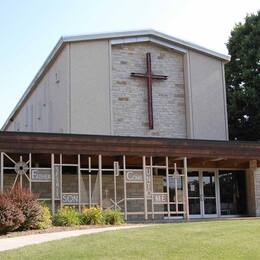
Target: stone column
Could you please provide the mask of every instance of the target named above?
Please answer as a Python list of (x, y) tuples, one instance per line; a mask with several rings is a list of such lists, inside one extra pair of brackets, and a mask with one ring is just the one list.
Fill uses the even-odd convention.
[(247, 210), (249, 215), (252, 216), (260, 216), (260, 168), (257, 168), (257, 161), (255, 160), (251, 160), (249, 168), (246, 172), (246, 180), (247, 200)]

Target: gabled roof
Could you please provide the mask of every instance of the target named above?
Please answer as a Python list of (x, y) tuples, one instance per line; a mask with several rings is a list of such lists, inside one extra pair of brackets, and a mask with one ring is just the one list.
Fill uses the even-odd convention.
[(188, 49), (192, 49), (216, 58), (220, 59), (224, 61), (230, 61), (230, 56), (219, 53), (201, 46), (181, 39), (162, 33), (158, 31), (152, 30), (140, 30), (136, 31), (132, 31), (118, 32), (111, 33), (95, 34), (81, 35), (67, 36), (61, 37), (60, 41), (65, 42), (76, 42), (93, 40), (112, 39), (133, 38), (133, 39), (137, 37), (150, 37), (170, 43), (174, 44), (178, 46), (183, 47)]
[(116, 43), (123, 43), (127, 38), (129, 42), (135, 42), (136, 39), (142, 37), (147, 41), (154, 40), (165, 43), (169, 45), (173, 45), (177, 48), (184, 49), (189, 49), (197, 51), (206, 55), (211, 56), (226, 62), (230, 61), (230, 56), (219, 53), (198, 45), (193, 43), (176, 38), (154, 30), (139, 30), (137, 31), (130, 31), (109, 33), (93, 34), (83, 35), (67, 36), (61, 37), (45, 61), (40, 69), (27, 89), (6, 121), (3, 126), (1, 130), (5, 130), (9, 124), (13, 119), (24, 103), (36, 87), (38, 82), (42, 79), (43, 76), (55, 58), (66, 44), (67, 43), (87, 41), (94, 40), (102, 40), (107, 39), (115, 42)]

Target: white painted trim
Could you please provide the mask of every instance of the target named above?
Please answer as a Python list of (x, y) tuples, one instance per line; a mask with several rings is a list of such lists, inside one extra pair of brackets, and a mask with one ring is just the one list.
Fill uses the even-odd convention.
[(104, 207), (103, 206), (103, 199), (102, 184), (102, 155), (98, 155), (98, 163), (99, 169), (98, 173), (99, 179), (99, 187), (100, 191), (99, 189), (100, 193), (99, 193), (100, 195), (100, 208)]
[(113, 86), (112, 75), (112, 45), (110, 40), (108, 43), (109, 53), (108, 52), (109, 63), (109, 99), (110, 117), (110, 134), (112, 135), (114, 134), (113, 121), (113, 101), (112, 90)]
[(222, 70), (221, 69), (222, 73), (222, 79), (223, 91), (224, 107), (225, 124), (226, 140), (229, 140), (229, 135), (228, 122), (227, 105), (226, 87), (225, 78), (225, 74), (224, 63), (222, 60), (221, 64)]
[[(166, 180), (167, 196), (167, 204), (168, 218), (170, 218), (170, 196), (169, 181), (169, 164), (168, 155), (166, 158)], [(155, 202), (152, 202), (152, 206), (154, 203)], [(174, 209), (177, 209), (177, 205), (176, 208)], [(176, 194), (177, 196), (177, 193)], [(152, 197), (153, 199), (153, 196)], [(176, 200), (177, 202), (177, 199)]]
[(29, 153), (29, 189), (31, 193), (32, 191), (32, 173), (31, 175), (32, 169), (32, 155), (33, 154)]
[(123, 167), (124, 183), (124, 218), (127, 222), (127, 198), (126, 183), (126, 157), (127, 156), (123, 155)]
[(132, 43), (147, 42), (151, 41), (151, 37), (145, 37), (139, 36), (141, 37), (134, 37), (120, 38), (112, 39), (111, 41), (111, 45), (126, 44)]
[(69, 83), (68, 90), (68, 106), (69, 104), (68, 112), (69, 110), (68, 117), (68, 132), (71, 133), (72, 133), (72, 106), (71, 102), (72, 96), (71, 77), (72, 79), (71, 62), (71, 44), (69, 44), (68, 47), (68, 68), (69, 78), (68, 85)]
[(115, 39), (111, 40), (111, 45), (127, 44), (132, 43), (136, 43), (151, 42), (168, 48), (173, 49), (178, 52), (183, 54), (187, 53), (187, 49), (179, 47), (176, 45), (172, 43), (167, 43), (164, 41), (156, 39), (152, 37), (138, 37), (134, 38), (125, 38)]
[(189, 52), (185, 53), (183, 58), (184, 76), (184, 84), (185, 98), (186, 122), (186, 128), (187, 137), (188, 139), (192, 139), (194, 138), (193, 119), (192, 99), (191, 79), (190, 70), (190, 59)]
[(80, 212), (81, 209), (81, 169), (80, 171), (81, 165), (81, 156), (82, 155), (78, 154), (78, 165), (77, 169), (78, 181), (78, 208)]
[(185, 216), (186, 220), (189, 220), (190, 216), (189, 211), (189, 204), (188, 187), (188, 170), (187, 161), (187, 157), (184, 157), (183, 162), (184, 168), (183, 166), (184, 174), (184, 185), (183, 189), (184, 187), (185, 199)]
[(146, 157), (144, 156), (142, 157), (143, 167), (143, 177), (144, 183), (143, 181), (144, 185), (144, 212), (145, 220), (149, 219), (148, 218), (147, 209), (147, 199), (146, 184)]
[[(230, 61), (230, 56), (219, 53), (206, 48), (196, 44), (168, 35), (155, 30), (150, 29), (148, 30), (142, 30), (132, 31), (118, 32), (108, 33), (94, 34), (82, 35), (68, 36), (62, 37), (63, 42), (76, 42), (83, 41), (98, 40), (111, 39), (130, 38), (134, 38), (141, 37), (145, 38), (150, 37), (154, 37), (167, 42), (174, 43), (178, 45), (186, 47), (190, 49), (193, 49), (211, 56), (214, 56), (220, 59), (222, 59), (226, 61)], [(132, 40), (135, 41), (135, 39)]]
[(51, 181), (52, 187), (52, 193), (51, 191), (52, 199), (51, 197), (52, 205), (52, 214), (56, 213), (55, 212), (55, 190), (54, 175), (54, 168), (55, 158), (53, 152), (51, 155), (51, 161), (52, 177), (52, 183)]
[(219, 178), (219, 170), (215, 170), (216, 172), (215, 177), (216, 175), (216, 179), (215, 182), (217, 186), (215, 187), (216, 189), (216, 193), (217, 209), (217, 214), (219, 218), (221, 215), (221, 210), (220, 206), (221, 208), (220, 199), (220, 193)]

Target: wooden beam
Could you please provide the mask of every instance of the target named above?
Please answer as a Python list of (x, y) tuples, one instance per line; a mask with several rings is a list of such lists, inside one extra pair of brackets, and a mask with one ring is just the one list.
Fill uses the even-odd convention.
[(215, 162), (223, 160), (225, 160), (225, 158), (214, 158), (216, 159), (211, 159), (211, 161)]
[(54, 154), (51, 154), (51, 166), (52, 180), (51, 185), (52, 183), (52, 198), (51, 196), (52, 202), (52, 214), (56, 213), (55, 212), (55, 190), (54, 175), (54, 165), (55, 161), (54, 158)]
[(188, 220), (189, 220), (189, 206), (188, 189), (188, 173), (187, 158), (185, 157), (183, 161), (184, 169), (184, 185), (185, 201), (185, 219)]
[(214, 159), (218, 158), (260, 160), (260, 143), (256, 142), (238, 142), (198, 140), (182, 139), (131, 137), (107, 136), (83, 135), (61, 134), (33, 133), (9, 132), (0, 132), (0, 152), (21, 153), (50, 153), (75, 154), (86, 154), (90, 155), (94, 154), (111, 155), (118, 155), (153, 156), (187, 157), (204, 158)]

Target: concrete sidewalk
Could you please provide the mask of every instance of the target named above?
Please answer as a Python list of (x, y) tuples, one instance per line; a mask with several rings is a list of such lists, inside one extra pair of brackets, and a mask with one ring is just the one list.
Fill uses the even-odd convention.
[(45, 242), (67, 238), (75, 237), (83, 235), (86, 235), (98, 233), (109, 231), (121, 230), (141, 227), (148, 226), (146, 225), (132, 225), (128, 226), (123, 226), (95, 228), (67, 231), (49, 233), (39, 234), (29, 235), (16, 237), (0, 239), (0, 251), (4, 251), (18, 248), (23, 247), (28, 245), (39, 244)]

